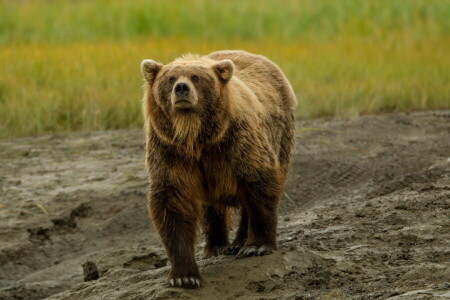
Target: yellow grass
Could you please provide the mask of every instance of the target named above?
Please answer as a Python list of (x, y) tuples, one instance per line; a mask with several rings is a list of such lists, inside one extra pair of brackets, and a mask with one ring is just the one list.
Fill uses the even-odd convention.
[[(150, 35), (118, 31), (117, 36), (108, 36), (108, 30), (93, 39), (78, 27), (71, 27), (74, 35), (68, 37), (52, 27), (55, 32), (33, 31), (31, 25), (44, 26), (43, 21), (27, 24), (27, 16), (38, 16), (38, 5), (18, 8), (6, 0), (8, 9), (17, 9), (25, 23), (19, 26), (14, 20), (2, 21), (17, 25), (12, 32), (0, 31), (0, 138), (48, 133), (140, 127), (142, 123), (140, 107), (142, 81), (138, 65), (142, 59), (149, 58), (166, 63), (186, 52), (205, 54), (220, 49), (242, 49), (268, 56), (284, 70), (299, 98), (297, 117), (304, 118), (323, 116), (353, 117), (362, 114), (389, 111), (405, 111), (429, 109), (450, 108), (450, 36), (444, 33), (449, 24), (430, 20), (416, 20), (420, 14), (419, 8), (427, 8), (420, 1), (392, 2), (400, 8), (408, 2), (413, 13), (410, 29), (406, 26), (389, 25), (390, 19), (378, 27), (372, 24), (370, 32), (366, 34), (368, 24), (355, 21), (360, 11), (355, 9), (355, 18), (342, 25), (334, 25), (337, 30), (318, 28), (314, 39), (314, 28), (303, 31), (286, 23), (284, 34), (277, 35), (272, 27), (264, 28), (253, 36), (250, 29), (247, 38), (230, 27), (224, 36), (213, 39), (208, 33), (204, 39), (197, 33), (189, 36), (188, 29), (167, 33), (163, 30)], [(317, 2), (305, 1), (299, 3), (290, 0), (288, 4), (299, 8), (302, 3), (308, 9), (315, 8)], [(207, 1), (195, 0), (198, 10), (207, 9)], [(279, 2), (268, 1), (267, 10), (280, 7)], [(249, 10), (259, 6), (250, 0), (247, 5)], [(112, 1), (118, 9), (126, 2)], [(320, 5), (332, 3), (342, 9), (336, 2), (319, 1)], [(232, 17), (232, 4), (227, 4), (230, 10), (225, 17)], [(341, 3), (355, 3), (366, 9), (358, 0)], [(88, 2), (80, 1), (85, 6), (95, 12)], [(65, 7), (64, 1), (56, 1), (60, 7)], [(64, 17), (69, 19), (71, 14), (66, 11)], [(317, 24), (326, 26), (322, 18)], [(55, 11), (49, 18), (58, 18)], [(232, 1), (235, 6), (240, 1)], [(166, 6), (167, 13), (172, 11)]]

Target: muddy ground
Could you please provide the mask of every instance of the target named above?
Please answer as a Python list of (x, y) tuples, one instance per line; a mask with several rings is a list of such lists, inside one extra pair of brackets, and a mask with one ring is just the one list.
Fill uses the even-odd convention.
[(146, 173), (143, 162), (143, 135), (141, 130), (99, 132), (91, 134), (58, 135), (0, 141), (0, 299), (187, 299), (450, 299), (450, 111), (422, 113), (370, 116), (352, 120), (317, 120), (298, 123), (296, 148), (285, 196), (280, 208), (279, 225), (279, 250), (270, 256), (239, 259), (227, 256), (201, 260), (202, 240), (198, 244), (197, 255), (206, 286), (199, 290), (182, 290), (163, 286), (169, 267), (159, 239), (146, 217)]

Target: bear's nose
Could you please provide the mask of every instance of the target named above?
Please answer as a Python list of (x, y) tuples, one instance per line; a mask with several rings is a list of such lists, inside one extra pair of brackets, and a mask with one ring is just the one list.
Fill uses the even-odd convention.
[(179, 97), (185, 97), (189, 95), (190, 90), (189, 85), (183, 82), (179, 82), (181, 83), (176, 84), (175, 89), (175, 94)]

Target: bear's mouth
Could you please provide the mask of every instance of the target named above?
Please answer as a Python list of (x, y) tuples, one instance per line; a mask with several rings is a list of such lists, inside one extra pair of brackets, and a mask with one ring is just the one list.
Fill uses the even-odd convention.
[(185, 99), (180, 99), (176, 101), (175, 104), (177, 105), (182, 104), (186, 104), (191, 105), (191, 102)]
[(178, 99), (175, 103), (173, 108), (180, 109), (184, 110), (191, 109), (193, 106), (192, 102), (186, 99)]

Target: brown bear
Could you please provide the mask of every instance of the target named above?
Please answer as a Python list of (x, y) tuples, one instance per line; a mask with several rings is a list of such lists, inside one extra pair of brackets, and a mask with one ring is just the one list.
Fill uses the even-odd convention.
[[(202, 225), (206, 243), (204, 256), (223, 254), (235, 254), (239, 257), (270, 254), (276, 247), (277, 207), (282, 195), (287, 171), (293, 147), (295, 126), (294, 113), (296, 98), (291, 86), (281, 70), (267, 58), (242, 51), (218, 51), (205, 56), (186, 55), (166, 65), (150, 60), (144, 60), (141, 65), (145, 86), (143, 109), (146, 127), (146, 162), (149, 173), (149, 193), (148, 206), (149, 214), (165, 246), (171, 266), (168, 282), (169, 286), (192, 287), (201, 287), (202, 280), (195, 258), (195, 244), (197, 228)], [(240, 208), (240, 222), (235, 239), (230, 246), (228, 237), (230, 208)]]

